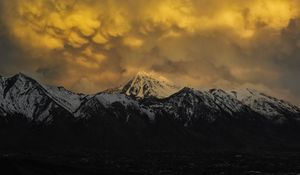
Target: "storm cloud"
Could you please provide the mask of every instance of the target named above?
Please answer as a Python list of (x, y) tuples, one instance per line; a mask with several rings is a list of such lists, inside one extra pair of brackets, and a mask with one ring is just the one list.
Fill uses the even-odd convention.
[(247, 1), (235, 0), (126, 0), (2, 0), (0, 4), (0, 74), (7, 76), (20, 72), (24, 72), (47, 84), (62, 85), (75, 91), (92, 93), (122, 84), (138, 71), (145, 71), (154, 72), (165, 76), (183, 86), (191, 86), (197, 88), (223, 88), (227, 89), (242, 88), (254, 88), (290, 101), (300, 105), (300, 13), (299, 9), (300, 1), (294, 0), (251, 0)]

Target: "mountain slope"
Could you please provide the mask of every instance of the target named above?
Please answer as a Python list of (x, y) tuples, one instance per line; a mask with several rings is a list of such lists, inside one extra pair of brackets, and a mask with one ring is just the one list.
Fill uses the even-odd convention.
[(69, 112), (74, 113), (75, 113), (80, 106), (92, 96), (83, 94), (75, 93), (68, 90), (63, 87), (45, 86), (44, 85), (45, 90), (49, 93), (48, 95), (52, 97), (56, 102), (68, 110)]

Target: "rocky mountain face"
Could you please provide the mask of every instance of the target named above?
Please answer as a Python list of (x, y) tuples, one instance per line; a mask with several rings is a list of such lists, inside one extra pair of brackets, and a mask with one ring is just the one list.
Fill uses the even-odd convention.
[[(216, 147), (236, 146), (249, 147), (271, 146), (275, 147), (286, 146), (297, 147), (300, 127), (300, 109), (296, 106), (254, 90), (249, 89), (230, 91), (225, 91), (221, 89), (199, 90), (187, 87), (179, 88), (165, 78), (141, 72), (123, 86), (95, 94), (88, 95), (71, 92), (62, 87), (57, 87), (42, 85), (33, 79), (23, 74), (18, 74), (9, 78), (0, 77), (0, 134), (0, 138), (13, 145), (17, 140), (23, 140), (22, 144), (35, 143), (44, 143), (98, 146), (107, 148), (122, 147), (152, 147), (156, 148), (185, 147), (194, 147), (198, 148), (215, 146)], [(35, 138), (33, 142), (28, 142), (29, 138)]]

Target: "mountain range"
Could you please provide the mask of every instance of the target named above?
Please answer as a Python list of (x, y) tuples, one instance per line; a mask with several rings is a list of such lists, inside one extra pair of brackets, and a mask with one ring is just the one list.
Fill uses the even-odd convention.
[(20, 146), (37, 147), (51, 147), (59, 145), (77, 147), (84, 147), (88, 146), (106, 149), (121, 148), (142, 148), (165, 149), (189, 148), (193, 149), (216, 148), (220, 149), (227, 148), (298, 148), (300, 144), (299, 140), (300, 122), (300, 108), (288, 102), (270, 96), (253, 89), (232, 90), (212, 89), (202, 90), (186, 87), (180, 87), (163, 77), (149, 73), (139, 72), (131, 79), (125, 85), (94, 94), (83, 94), (70, 91), (62, 87), (56, 87), (41, 84), (32, 78), (21, 73), (8, 78), (0, 77), (0, 138), (3, 142), (2, 147)]

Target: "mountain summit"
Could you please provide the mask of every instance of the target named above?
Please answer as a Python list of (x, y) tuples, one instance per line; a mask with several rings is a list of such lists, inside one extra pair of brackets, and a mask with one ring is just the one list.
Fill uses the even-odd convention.
[(138, 72), (130, 81), (121, 88), (121, 91), (127, 95), (139, 98), (145, 98), (149, 97), (164, 98), (169, 96), (180, 90), (180, 88), (174, 85), (171, 81), (166, 78), (165, 77), (156, 75), (152, 73), (140, 72)]

